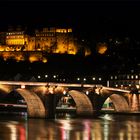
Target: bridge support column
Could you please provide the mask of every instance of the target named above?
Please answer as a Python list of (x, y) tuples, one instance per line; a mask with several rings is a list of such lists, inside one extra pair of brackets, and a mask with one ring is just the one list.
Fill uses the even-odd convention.
[(50, 118), (55, 118), (56, 106), (56, 95), (54, 94), (47, 94), (45, 97), (45, 102), (44, 100), (45, 104), (44, 102), (45, 106), (45, 107), (47, 111), (47, 116), (45, 117)]
[(132, 100), (131, 107), (131, 111), (140, 111), (140, 95), (138, 94), (132, 94), (132, 97), (131, 102)]

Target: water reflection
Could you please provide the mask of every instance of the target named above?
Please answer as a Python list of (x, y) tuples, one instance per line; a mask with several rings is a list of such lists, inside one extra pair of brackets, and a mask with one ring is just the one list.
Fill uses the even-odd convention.
[(0, 116), (0, 140), (139, 140), (140, 138), (140, 132), (139, 134), (140, 126), (140, 120), (139, 115), (113, 115), (105, 114), (107, 115), (102, 115), (95, 118), (84, 119), (82, 118), (58, 118), (50, 120), (44, 119), (27, 119), (26, 117), (16, 116), (11, 117), (8, 116), (4, 117)]
[(27, 128), (26, 127), (26, 123), (22, 123), (17, 121), (2, 121), (1, 119), (0, 126), (0, 140), (27, 140), (27, 131), (26, 133)]

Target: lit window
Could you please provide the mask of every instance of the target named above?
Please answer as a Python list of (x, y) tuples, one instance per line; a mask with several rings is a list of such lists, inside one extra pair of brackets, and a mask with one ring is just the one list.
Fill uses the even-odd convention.
[(72, 29), (68, 29), (68, 32), (72, 32)]
[(56, 75), (54, 75), (53, 78), (56, 78)]
[(128, 80), (130, 78), (128, 74), (127, 77)]
[(115, 79), (117, 79), (117, 76), (115, 76)]
[(131, 75), (131, 79), (135, 78), (133, 77), (135, 76)]
[(112, 79), (113, 79), (113, 76), (109, 77)]
[(45, 78), (49, 77), (47, 76), (49, 75), (45, 75)]

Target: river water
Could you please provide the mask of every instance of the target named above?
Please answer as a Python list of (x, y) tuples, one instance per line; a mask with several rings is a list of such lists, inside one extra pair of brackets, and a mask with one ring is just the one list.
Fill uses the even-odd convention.
[(0, 140), (140, 140), (140, 115), (136, 114), (130, 115), (106, 114), (104, 114), (91, 118), (79, 118), (73, 117), (69, 114), (64, 114), (66, 115), (62, 117), (58, 116), (54, 119), (35, 119), (27, 118), (27, 114), (18, 115), (14, 114), (3, 114), (1, 115), (0, 116)]

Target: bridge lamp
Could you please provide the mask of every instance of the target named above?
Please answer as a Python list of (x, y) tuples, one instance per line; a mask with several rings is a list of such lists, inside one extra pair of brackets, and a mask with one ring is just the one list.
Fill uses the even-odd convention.
[(136, 88), (139, 89), (140, 87), (139, 85), (136, 85)]
[(95, 91), (95, 93), (99, 95), (100, 93), (100, 92), (99, 88), (96, 88)]
[(86, 95), (90, 94), (89, 93), (89, 91), (86, 91)]
[(66, 95), (66, 91), (64, 89), (63, 94)]
[(85, 81), (86, 81), (86, 78), (82, 79)]
[(21, 85), (21, 88), (24, 89), (25, 89), (25, 85)]

